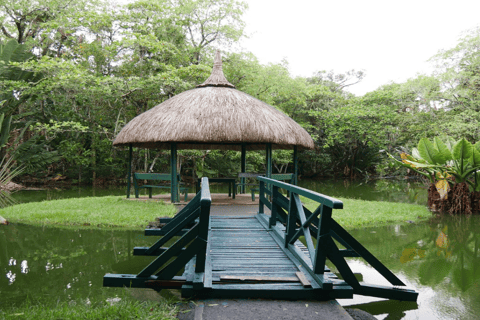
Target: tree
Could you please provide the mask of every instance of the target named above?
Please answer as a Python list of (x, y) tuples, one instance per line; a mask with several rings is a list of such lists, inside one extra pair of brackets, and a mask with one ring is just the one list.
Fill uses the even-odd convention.
[(441, 51), (430, 60), (436, 64), (436, 71), (435, 75), (441, 83), (443, 104), (446, 112), (444, 121), (440, 124), (440, 130), (456, 138), (464, 137), (471, 142), (480, 140), (480, 97), (479, 93), (480, 87), (480, 26), (466, 32), (465, 36), (459, 40), (457, 45), (453, 48)]
[(76, 32), (79, 31), (82, 18), (84, 13), (93, 11), (98, 2), (94, 0), (65, 1), (53, 0), (36, 1), (28, 0), (15, 1), (9, 0), (0, 0), (0, 19), (2, 40), (9, 39), (16, 39), (19, 44), (28, 44), (30, 48), (35, 48), (34, 53), (41, 55), (50, 54), (60, 56), (63, 52), (65, 45)]
[(244, 35), (244, 30), (245, 24), (241, 18), (248, 6), (245, 2), (233, 0), (172, 0), (175, 16), (177, 16), (185, 32), (186, 38), (192, 48), (192, 61), (197, 64), (200, 62), (204, 49), (214, 42), (224, 46), (230, 46)]

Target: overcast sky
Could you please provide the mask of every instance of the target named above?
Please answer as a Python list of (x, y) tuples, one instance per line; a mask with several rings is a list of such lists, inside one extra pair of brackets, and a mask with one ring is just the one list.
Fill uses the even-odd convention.
[(361, 83), (351, 87), (350, 92), (361, 95), (391, 81), (402, 82), (420, 73), (430, 73), (428, 60), (440, 50), (453, 47), (464, 31), (480, 25), (480, 0), (466, 0), (445, 1), (439, 0), (409, 0), (397, 1), (375, 0), (344, 0), (340, 1), (308, 0), (244, 0), (250, 5), (245, 17), (246, 31), (251, 37), (242, 42), (243, 48), (258, 57), (261, 63), (279, 63), (284, 57), (289, 61), (291, 75), (296, 76), (311, 76), (315, 71), (332, 69), (339, 73), (352, 69), (365, 70), (368, 76)]

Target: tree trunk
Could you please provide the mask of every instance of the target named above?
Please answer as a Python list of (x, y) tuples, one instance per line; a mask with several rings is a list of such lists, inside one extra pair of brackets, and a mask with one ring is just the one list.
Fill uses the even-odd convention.
[(451, 214), (472, 214), (472, 208), (471, 197), (468, 184), (464, 181), (463, 183), (455, 184), (452, 189), (452, 195), (451, 206), (448, 212)]

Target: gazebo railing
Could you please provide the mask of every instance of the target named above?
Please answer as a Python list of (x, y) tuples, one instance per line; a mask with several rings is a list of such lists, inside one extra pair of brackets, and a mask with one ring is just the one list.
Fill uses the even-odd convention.
[[(269, 208), (271, 212), (268, 222), (268, 226), (281, 241), (285, 249), (291, 253), (317, 282), (323, 290), (332, 290), (334, 285), (338, 284), (338, 279), (329, 278), (325, 274), (326, 267), (325, 263), (327, 258), (335, 265), (345, 282), (353, 289), (353, 293), (384, 298), (411, 301), (416, 301), (418, 293), (412, 290), (396, 287), (406, 285), (332, 218), (333, 209), (343, 209), (343, 204), (340, 200), (280, 181), (263, 177), (258, 177), (260, 184), (259, 214), (263, 216), (265, 207)], [(360, 283), (345, 260), (346, 257), (361, 257), (367, 262), (395, 287), (391, 287)], [(300, 195), (320, 204), (313, 212), (306, 208), (301, 202)], [(307, 249), (307, 253), (302, 252), (295, 243), (303, 235)], [(279, 192), (280, 187), (290, 192), (290, 198), (286, 197)], [(334, 240), (346, 248), (340, 250)], [(266, 189), (266, 183), (271, 187)]]

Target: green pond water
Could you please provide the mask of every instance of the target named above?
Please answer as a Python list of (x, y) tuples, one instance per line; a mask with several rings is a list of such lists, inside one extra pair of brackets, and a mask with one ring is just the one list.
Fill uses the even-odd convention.
[[(396, 225), (348, 231), (411, 288), (420, 292), (417, 303), (392, 301), (360, 296), (339, 301), (342, 305), (358, 307), (372, 313), (379, 319), (478, 319), (480, 312), (480, 234), (480, 220), (478, 216), (434, 218), (425, 223)], [(102, 288), (102, 278), (105, 273), (137, 273), (153, 258), (132, 256), (133, 246), (147, 246), (154, 241), (155, 237), (144, 237), (143, 230), (133, 231), (72, 229), (37, 227), (18, 224), (5, 225), (0, 226), (0, 312), (8, 306), (18, 305), (27, 299), (34, 303), (42, 304), (53, 301), (73, 301), (83, 303), (112, 299), (121, 294), (122, 288)], [(329, 195), (372, 200), (384, 200), (415, 203), (426, 203), (426, 192), (423, 185), (404, 182), (358, 183), (302, 181), (302, 185)], [(24, 191), (25, 196), (19, 197), (20, 193), (14, 194), (19, 201), (37, 201), (82, 196), (95, 196), (124, 193), (124, 189), (97, 190), (80, 189), (67, 191)], [(359, 259), (349, 258), (349, 263), (355, 273), (361, 273), (364, 281), (370, 283), (388, 285), (384, 279)], [(221, 186), (212, 186), (212, 192), (222, 192)]]

